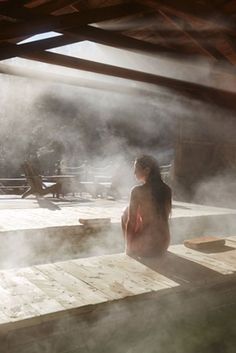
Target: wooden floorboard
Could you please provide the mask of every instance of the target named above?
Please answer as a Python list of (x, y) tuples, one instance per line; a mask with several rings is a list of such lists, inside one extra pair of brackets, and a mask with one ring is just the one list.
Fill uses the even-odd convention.
[(169, 251), (174, 254), (189, 260), (212, 270), (220, 273), (225, 275), (228, 274), (232, 274), (236, 269), (236, 267), (227, 263), (224, 261), (215, 258), (209, 254), (205, 253), (185, 247), (183, 244), (178, 244), (180, 245), (175, 245), (171, 247)]
[(135, 297), (152, 294), (159, 298), (162, 292), (172, 294), (185, 290), (187, 284), (190, 289), (195, 287), (197, 282), (199, 288), (215, 281), (224, 281), (236, 272), (236, 247), (229, 247), (233, 240), (227, 239), (225, 248), (221, 251), (209, 253), (205, 253), (187, 248), (183, 245), (170, 246), (169, 252), (164, 261), (157, 261), (154, 267), (151, 261), (142, 263), (124, 254), (107, 255), (66, 261), (30, 267), (0, 271), (0, 301), (1, 305), (0, 318), (0, 334), (20, 327), (24, 327), (43, 322), (72, 311), (78, 314), (83, 312), (83, 308), (99, 307), (102, 303), (110, 303), (130, 297)]

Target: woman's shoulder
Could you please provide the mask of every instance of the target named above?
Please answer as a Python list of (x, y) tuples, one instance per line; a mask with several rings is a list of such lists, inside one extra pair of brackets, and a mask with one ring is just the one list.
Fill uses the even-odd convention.
[(131, 191), (131, 195), (136, 195), (140, 194), (143, 190), (143, 185), (136, 185), (132, 187)]

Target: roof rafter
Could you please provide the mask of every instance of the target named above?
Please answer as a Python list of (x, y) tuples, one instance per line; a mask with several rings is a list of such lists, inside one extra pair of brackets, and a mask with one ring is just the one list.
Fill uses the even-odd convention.
[[(228, 39), (227, 34), (231, 32), (232, 26), (227, 27), (224, 23), (217, 21), (211, 18), (210, 20), (205, 18), (200, 17), (188, 12), (188, 10), (184, 11), (185, 9), (178, 4), (173, 4), (173, 7), (165, 5), (162, 0), (138, 0), (139, 2), (156, 11), (163, 14), (168, 20), (168, 18), (176, 24), (176, 20), (173, 20), (173, 16), (178, 17), (184, 20), (188, 24), (192, 27), (196, 26), (196, 23), (200, 24), (204, 27), (215, 26), (213, 31), (218, 32), (218, 35), (213, 38), (214, 45), (209, 45), (205, 46), (199, 35), (190, 34), (187, 30), (184, 31), (194, 43), (202, 47), (202, 49), (212, 57), (218, 60), (222, 59), (227, 62), (227, 64), (236, 64), (236, 52)], [(225, 47), (227, 47), (227, 54), (226, 52)], [(180, 10), (177, 8), (180, 6)], [(220, 31), (223, 30), (223, 32)]]
[(34, 35), (39, 33), (43, 33), (49, 31), (59, 31), (71, 27), (84, 25), (90, 23), (95, 23), (125, 16), (145, 10), (143, 6), (133, 3), (132, 6), (127, 4), (116, 5), (103, 8), (98, 8), (87, 11), (73, 13), (71, 14), (59, 16), (50, 16), (40, 17), (32, 21), (23, 22), (15, 23), (8, 24), (0, 27), (0, 40), (8, 40), (24, 36)]
[[(18, 56), (22, 53), (27, 51), (28, 52), (38, 50), (45, 50), (66, 45), (75, 43), (81, 41), (87, 40), (117, 48), (129, 50), (133, 51), (153, 53), (160, 52), (166, 54), (168, 53), (168, 49), (160, 45), (157, 45), (131, 38), (108, 31), (97, 28), (90, 26), (82, 26), (78, 28), (71, 29), (64, 34), (56, 37), (39, 40), (18, 45), (12, 43), (4, 42), (0, 43), (0, 60), (3, 60)], [(174, 53), (171, 50), (170, 54)]]
[(189, 40), (197, 47), (198, 51), (212, 60), (216, 60), (215, 56), (203, 45), (195, 38), (182, 28), (174, 18), (167, 15), (164, 11), (160, 10), (159, 11), (160, 15), (171, 25), (175, 28), (177, 29)]
[(199, 48), (200, 52), (209, 57), (212, 61), (222, 60), (231, 65), (231, 62), (216, 48), (208, 42), (206, 45), (205, 41), (206, 37), (202, 38), (200, 34), (193, 31), (191, 31), (191, 28), (188, 23), (183, 23), (183, 27), (179, 25), (179, 24), (176, 17), (172, 15), (167, 15), (165, 11), (159, 10), (159, 12), (166, 20), (167, 21), (178, 29), (198, 48)]
[(0, 14), (3, 15), (16, 18), (17, 19), (22, 20), (30, 18), (31, 19), (35, 18), (41, 15), (46, 15), (50, 14), (50, 13), (58, 10), (76, 2), (78, 1), (73, 0), (65, 0), (55, 1), (53, 0), (46, 3), (44, 3), (36, 7), (31, 8), (27, 7), (25, 7), (23, 1), (18, 1), (14, 2), (14, 5), (12, 2), (8, 2), (0, 3)]
[[(166, 0), (135, 0), (138, 2), (154, 10), (161, 10), (166, 11), (184, 19), (188, 21), (194, 22), (202, 25), (202, 26), (214, 28), (217, 31), (224, 31), (229, 32), (236, 29), (235, 23), (225, 23), (225, 19), (220, 20), (221, 16), (219, 12), (217, 15), (217, 19), (213, 17), (209, 18), (209, 16), (203, 16), (199, 12), (191, 11), (189, 6), (185, 5), (189, 3), (191, 5), (193, 3), (184, 1), (184, 4), (179, 1), (171, 2), (171, 4), (167, 4)], [(212, 9), (212, 5), (208, 5), (211, 7)]]
[(27, 59), (39, 61), (50, 64), (52, 64), (85, 71), (136, 81), (160, 86), (182, 94), (188, 97), (200, 98), (201, 100), (209, 102), (210, 99), (218, 104), (229, 107), (235, 107), (236, 93), (230, 92), (220, 89), (205, 86), (196, 83), (183, 81), (178, 79), (165, 77), (148, 73), (105, 64), (59, 54), (43, 51), (38, 52), (34, 52), (23, 54), (22, 57)]

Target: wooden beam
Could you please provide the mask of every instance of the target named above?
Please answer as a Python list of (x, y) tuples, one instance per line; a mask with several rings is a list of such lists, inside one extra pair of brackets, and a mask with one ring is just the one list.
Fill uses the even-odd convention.
[(127, 16), (144, 10), (144, 7), (135, 3), (131, 5), (129, 4), (124, 4), (102, 8), (99, 8), (81, 12), (60, 16), (49, 16), (45, 18), (39, 18), (35, 20), (31, 21), (7, 24), (0, 27), (0, 40), (8, 40), (24, 36), (34, 35), (39, 33), (43, 33), (49, 31), (58, 31), (72, 27), (78, 26), (85, 25), (89, 23), (97, 23), (103, 21), (110, 20), (124, 16)]
[(113, 82), (106, 82), (105, 84), (102, 76), (101, 80), (88, 78), (82, 78), (75, 75), (72, 76), (59, 73), (55, 73), (54, 71), (45, 73), (44, 68), (40, 69), (26, 67), (8, 64), (4, 64), (0, 63), (0, 74), (22, 77), (26, 77), (32, 80), (33, 79), (44, 81), (57, 82), (55, 83), (72, 85), (78, 87), (88, 88), (95, 89), (101, 91), (107, 91), (118, 92), (125, 95), (132, 95), (137, 98), (138, 95), (145, 96), (149, 97), (156, 98), (156, 93), (154, 90), (150, 90), (148, 86), (135, 85), (131, 84), (129, 85), (125, 85), (121, 83)]
[(112, 32), (107, 33), (108, 31), (101, 30), (93, 27), (86, 26), (73, 30), (67, 31), (65, 35), (44, 39), (18, 45), (12, 43), (6, 42), (0, 43), (0, 60), (4, 60), (21, 55), (24, 51), (24, 53), (34, 51), (40, 51), (75, 43), (81, 41), (87, 40), (117, 48), (141, 52), (156, 53), (161, 53), (167, 54), (169, 50), (162, 46), (156, 45), (149, 43), (126, 37), (127, 36), (113, 34)]
[(152, 84), (169, 89), (170, 90), (176, 92), (189, 98), (193, 98), (208, 102), (209, 103), (218, 105), (232, 109), (232, 106), (235, 110), (236, 93), (227, 91), (220, 89), (204, 86), (200, 84), (184, 81), (177, 79), (165, 77), (148, 73), (105, 64), (91, 61), (68, 56), (49, 52), (45, 52), (35, 52), (28, 54), (23, 54), (22, 57), (27, 59), (39, 61), (50, 64), (52, 64), (66, 67), (95, 73), (115, 77), (146, 83)]
[(182, 28), (174, 18), (167, 15), (164, 11), (160, 10), (159, 9), (159, 14), (172, 26), (178, 30), (183, 34), (185, 38), (194, 44), (200, 53), (214, 61), (216, 58), (197, 40)]
[(78, 35), (78, 39), (79, 38), (84, 35), (84, 39), (100, 44), (110, 46), (116, 48), (123, 49), (140, 52), (145, 52), (155, 54), (153, 53), (164, 54), (174, 54), (175, 52), (162, 45), (156, 44), (133, 38), (129, 37), (125, 35), (113, 32), (114, 31), (105, 30), (91, 26), (82, 26), (76, 29), (69, 29), (70, 34)]
[[(220, 12), (217, 13), (217, 18), (213, 6), (212, 8), (212, 4), (208, 3), (208, 9), (204, 14), (204, 10), (197, 11), (197, 8), (194, 9), (194, 4), (190, 1), (175, 1), (169, 0), (171, 1), (161, 0), (135, 0), (138, 2), (156, 11), (162, 10), (182, 18), (186, 20), (191, 22), (200, 24), (203, 26), (209, 27), (209, 26), (213, 29), (217, 31), (224, 31), (228, 32), (236, 30), (236, 25), (232, 22), (226, 20), (229, 20), (222, 16)], [(212, 15), (210, 19), (209, 15)], [(204, 3), (206, 4), (206, 0)]]
[(60, 35), (60, 36), (49, 38), (42, 40), (38, 40), (33, 42), (25, 43), (20, 45), (12, 44), (14, 43), (4, 42), (0, 43), (0, 60), (5, 60), (16, 56), (20, 56), (23, 54), (38, 51), (51, 49), (56, 47), (60, 47), (66, 45), (76, 43), (84, 40), (84, 39), (83, 35), (80, 40), (78, 36)]
[[(182, 26), (186, 28), (184, 31), (192, 40), (194, 42), (199, 45), (214, 58), (217, 60), (221, 60), (222, 62), (232, 66), (236, 64), (236, 52), (229, 39), (229, 34), (225, 32), (225, 33), (218, 32), (217, 36), (211, 39), (211, 44), (205, 44), (206, 37), (201, 37), (201, 28), (196, 27), (199, 31), (199, 35), (193, 35), (195, 34), (190, 35), (187, 28), (193, 25), (191, 22), (184, 22)], [(167, 15), (165, 11), (159, 10), (159, 13), (163, 14), (172, 21), (177, 24), (177, 17), (169, 14)], [(178, 27), (181, 29), (183, 27)]]
[(52, 0), (35, 7), (31, 8), (28, 4), (28, 7), (26, 4), (27, 9), (30, 8), (30, 12), (34, 12), (38, 14), (48, 14), (48, 15), (54, 12), (62, 9), (66, 7), (75, 4), (73, 3), (78, 3), (78, 0), (60, 0), (54, 1), (56, 0)]
[(0, 2), (0, 15), (6, 16), (12, 18), (22, 18), (22, 16), (26, 19), (28, 19), (30, 14), (28, 12), (24, 7), (23, 4), (24, 6), (23, 2), (19, 1), (14, 3), (8, 1), (6, 2)]
[(17, 19), (32, 19), (40, 16), (41, 15), (51, 15), (49, 14), (58, 10), (76, 2), (77, 1), (67, 0), (61, 0), (57, 1), (53, 0), (48, 2), (32, 8), (28, 5), (27, 7), (27, 1), (25, 1), (26, 5), (25, 7), (23, 1), (18, 1), (14, 2), (14, 4), (8, 1), (9, 2), (0, 3), (0, 15), (2, 15), (10, 17)]
[[(163, 11), (160, 10), (159, 12), (168, 22), (173, 24), (177, 28), (194, 44), (199, 48), (201, 52), (209, 57), (213, 62), (222, 60), (221, 61), (226, 63), (227, 65), (231, 65), (231, 62), (218, 50), (213, 45), (208, 42), (206, 45), (206, 40), (208, 39), (205, 35), (201, 37), (201, 31), (197, 32), (198, 31), (191, 31), (191, 28), (189, 24), (185, 22), (179, 24), (178, 18), (175, 16), (168, 15)], [(213, 42), (217, 39), (217, 37), (213, 38)]]
[[(203, 18), (189, 13), (186, 9), (186, 12), (182, 12), (185, 8), (178, 9), (179, 3), (176, 6), (176, 2), (173, 6), (168, 6), (161, 0), (153, 1), (155, 0), (138, 0), (139, 2), (151, 8), (159, 13), (162, 12), (165, 16), (169, 17), (174, 16), (181, 18), (188, 23), (198, 31), (201, 32), (201, 28), (209, 28), (211, 25), (213, 33), (218, 33), (212, 45), (205, 46), (205, 44), (203, 49), (218, 60), (222, 59), (228, 64), (236, 65), (236, 53), (233, 48), (229, 41), (227, 41), (227, 33), (231, 33), (233, 30), (236, 31), (236, 26), (231, 24), (227, 27), (225, 23), (226, 22), (224, 17), (224, 21), (219, 21), (215, 22), (214, 17), (210, 18)], [(203, 42), (198, 40), (200, 39), (191, 35), (186, 31), (185, 31), (192, 39), (192, 40), (199, 44), (203, 47)]]
[[(85, 26), (75, 29), (71, 29), (63, 35), (18, 45), (9, 42), (3, 43), (5, 42), (0, 43), (0, 60), (4, 60), (27, 53), (44, 50), (46, 50), (71, 44), (86, 40), (89, 40), (98, 43), (118, 48), (139, 52), (144, 52), (162, 55), (165, 57), (177, 60), (185, 60), (189, 59), (190, 55), (184, 55), (172, 50), (169, 50), (163, 46), (149, 43), (131, 38), (108, 31), (89, 26)], [(218, 71), (225, 72), (235, 75), (236, 73), (231, 67), (223, 66), (218, 65)]]
[[(117, 48), (140, 52), (144, 52), (166, 56), (173, 59), (180, 60), (185, 60), (191, 58), (198, 59), (196, 55), (189, 54), (183, 51), (183, 48), (179, 47), (167, 47), (163, 45), (159, 44), (155, 44), (116, 33), (112, 31), (105, 30), (91, 26), (84, 26), (74, 30), (70, 29), (66, 33), (74, 34), (78, 33), (79, 40), (83, 34), (85, 38), (83, 39)], [(214, 55), (214, 59), (218, 59), (225, 60), (225, 57), (212, 46), (211, 51), (212, 55)], [(221, 66), (221, 71), (225, 71), (229, 73), (234, 74), (232, 65)], [(199, 54), (199, 59), (201, 58)], [(213, 60), (214, 62), (217, 60)]]

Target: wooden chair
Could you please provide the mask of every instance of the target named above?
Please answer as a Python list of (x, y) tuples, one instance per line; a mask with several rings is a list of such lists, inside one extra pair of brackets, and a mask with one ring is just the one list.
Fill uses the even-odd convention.
[(36, 171), (32, 165), (27, 161), (25, 161), (22, 166), (25, 174), (26, 179), (29, 185), (29, 188), (23, 193), (22, 198), (25, 198), (30, 195), (40, 196), (44, 196), (47, 194), (51, 193), (56, 196), (59, 197), (61, 187), (60, 183), (56, 183), (50, 186), (46, 186), (43, 182), (42, 178)]

